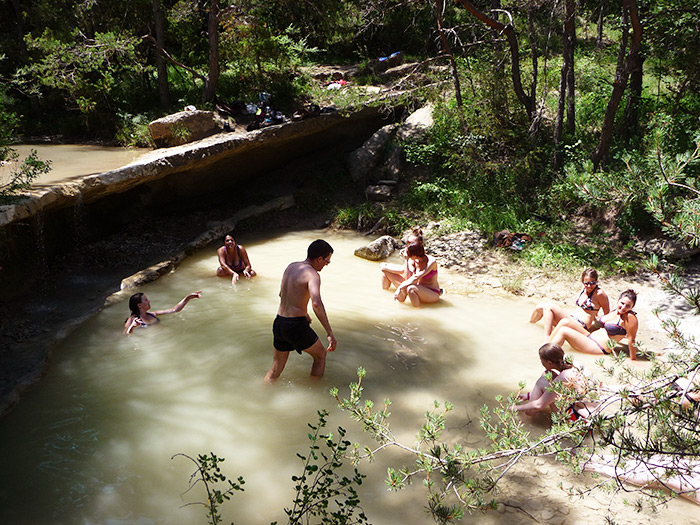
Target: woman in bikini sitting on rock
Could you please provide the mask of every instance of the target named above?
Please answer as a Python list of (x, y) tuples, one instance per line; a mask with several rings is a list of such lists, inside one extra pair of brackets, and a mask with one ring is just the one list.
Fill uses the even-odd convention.
[(129, 305), (131, 316), (125, 320), (124, 335), (131, 334), (135, 327), (147, 327), (159, 323), (160, 320), (158, 316), (178, 312), (182, 310), (187, 304), (192, 299), (201, 297), (201, 291), (197, 291), (189, 294), (173, 307), (169, 309), (149, 312), (151, 306), (147, 296), (143, 293), (136, 293), (131, 296), (129, 300)]
[(220, 265), (216, 272), (217, 276), (222, 277), (231, 277), (232, 284), (236, 284), (240, 274), (249, 279), (255, 276), (256, 272), (252, 268), (246, 249), (241, 245), (236, 243), (234, 237), (229, 234), (224, 237), (224, 245), (217, 250), (218, 258)]
[[(382, 288), (387, 290), (393, 285), (397, 287), (412, 274), (414, 269), (411, 264), (406, 252), (407, 247), (400, 251), (405, 260), (404, 264), (386, 263), (380, 263), (380, 269), (382, 272)], [(414, 244), (418, 244), (423, 245), (423, 241), (422, 230), (418, 227), (413, 227), (406, 236), (402, 239), (407, 245)]]
[(535, 323), (543, 319), (545, 336), (549, 339), (555, 326), (564, 318), (571, 318), (578, 322), (583, 329), (589, 330), (602, 309), (602, 314), (607, 314), (610, 310), (608, 295), (598, 286), (598, 275), (596, 270), (591, 267), (583, 271), (581, 279), (584, 288), (579, 294), (575, 302), (577, 308), (573, 313), (569, 314), (560, 306), (552, 302), (544, 302), (537, 305), (531, 316), (530, 322)]
[(612, 353), (612, 348), (624, 338), (627, 338), (629, 350), (630, 359), (635, 361), (637, 352), (636, 343), (636, 336), (638, 328), (638, 319), (632, 308), (636, 305), (637, 294), (629, 288), (621, 294), (613, 310), (599, 318), (600, 328), (590, 333), (584, 329), (573, 319), (562, 319), (551, 334), (550, 341), (561, 346), (566, 342), (575, 350), (585, 353), (607, 355)]
[(437, 303), (443, 291), (439, 286), (437, 278), (438, 268), (437, 262), (434, 257), (426, 255), (422, 244), (410, 244), (407, 248), (407, 256), (409, 261), (409, 268), (412, 268), (412, 274), (406, 279), (398, 285), (394, 297), (396, 301), (404, 302), (407, 296), (414, 307), (418, 307), (423, 303)]

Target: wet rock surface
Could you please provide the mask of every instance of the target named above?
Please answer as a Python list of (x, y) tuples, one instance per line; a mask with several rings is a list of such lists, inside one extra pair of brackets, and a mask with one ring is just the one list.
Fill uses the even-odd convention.
[(390, 256), (400, 245), (400, 242), (388, 235), (379, 238), (367, 245), (356, 249), (354, 255), (368, 260), (375, 261), (383, 260)]

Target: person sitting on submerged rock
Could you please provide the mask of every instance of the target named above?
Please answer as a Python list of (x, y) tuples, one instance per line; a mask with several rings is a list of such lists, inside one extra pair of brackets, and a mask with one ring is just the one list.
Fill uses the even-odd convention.
[(629, 350), (630, 360), (636, 360), (637, 351), (636, 344), (636, 336), (638, 328), (638, 320), (635, 312), (631, 309), (636, 305), (637, 294), (629, 288), (621, 294), (616, 304), (615, 309), (599, 318), (600, 328), (590, 333), (585, 330), (575, 321), (571, 319), (562, 319), (557, 325), (550, 338), (550, 342), (562, 345), (566, 342), (575, 350), (585, 353), (608, 355), (612, 353), (612, 348), (624, 338), (627, 338)]
[(426, 255), (423, 245), (415, 243), (407, 246), (407, 255), (409, 262), (409, 268), (412, 268), (412, 274), (406, 279), (398, 285), (394, 297), (396, 301), (404, 302), (407, 296), (414, 307), (418, 307), (423, 303), (437, 303), (443, 291), (439, 286), (437, 278), (438, 270), (437, 260), (434, 257)]
[[(585, 391), (586, 379), (580, 369), (566, 359), (563, 349), (558, 344), (546, 343), (539, 348), (540, 360), (545, 370), (536, 383), (532, 391), (526, 394), (521, 394), (519, 399), (525, 403), (510, 406), (511, 410), (515, 412), (525, 412), (526, 415), (531, 416), (539, 412), (547, 410), (556, 411), (555, 404), (559, 394), (552, 388), (555, 383), (561, 383), (582, 395)], [(574, 421), (580, 418), (589, 416), (590, 412), (583, 401), (578, 401), (566, 408), (570, 419)]]
[(187, 304), (192, 299), (201, 297), (201, 291), (197, 291), (189, 294), (173, 307), (169, 309), (149, 312), (151, 305), (145, 293), (136, 293), (131, 296), (129, 300), (129, 306), (131, 313), (130, 317), (125, 320), (124, 335), (131, 334), (135, 327), (147, 327), (161, 322), (158, 316), (178, 312), (182, 310)]
[(545, 337), (550, 338), (554, 327), (563, 319), (572, 318), (585, 330), (589, 330), (601, 310), (604, 315), (610, 311), (609, 299), (607, 295), (598, 285), (598, 275), (596, 269), (588, 268), (582, 273), (581, 280), (583, 287), (575, 302), (577, 308), (573, 313), (569, 314), (560, 306), (552, 302), (544, 302), (537, 305), (531, 316), (530, 322), (535, 323), (543, 318)]
[(222, 277), (231, 277), (232, 284), (236, 284), (241, 274), (248, 279), (255, 277), (256, 273), (252, 268), (246, 249), (241, 245), (236, 243), (234, 237), (229, 234), (224, 237), (224, 245), (217, 250), (218, 258), (220, 265), (216, 272), (217, 276)]
[[(388, 290), (393, 284), (396, 288), (412, 274), (414, 269), (410, 260), (407, 255), (407, 247), (401, 250), (401, 255), (405, 260), (403, 264), (387, 263), (380, 263), (380, 269), (382, 272), (382, 288)], [(413, 227), (403, 240), (407, 245), (414, 244), (419, 244), (423, 247), (423, 239), (422, 230), (418, 227)]]

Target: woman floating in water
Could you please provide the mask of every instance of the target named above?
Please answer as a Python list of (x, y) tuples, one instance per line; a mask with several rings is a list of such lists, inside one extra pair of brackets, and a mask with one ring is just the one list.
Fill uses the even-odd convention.
[(530, 322), (535, 323), (543, 319), (545, 336), (549, 337), (552, 333), (553, 329), (562, 319), (571, 317), (581, 325), (586, 330), (590, 329), (598, 314), (601, 309), (603, 314), (607, 314), (610, 309), (608, 296), (598, 285), (598, 275), (596, 270), (591, 267), (583, 271), (581, 279), (583, 287), (576, 300), (576, 310), (569, 315), (562, 307), (552, 302), (545, 302), (538, 304), (532, 314)]
[[(405, 258), (404, 264), (380, 263), (380, 269), (382, 272), (382, 285), (383, 289), (388, 290), (392, 284), (398, 287), (398, 285), (409, 277), (413, 272), (413, 268), (411, 262), (408, 258), (407, 253), (407, 247), (401, 251), (401, 255)], [(413, 227), (403, 240), (407, 245), (414, 244), (418, 244), (423, 245), (423, 241), (422, 230), (418, 227)]]
[[(556, 410), (555, 403), (559, 394), (552, 389), (552, 384), (561, 383), (571, 388), (580, 394), (584, 394), (586, 380), (582, 372), (571, 363), (566, 360), (564, 350), (557, 344), (547, 343), (540, 347), (539, 352), (540, 359), (545, 371), (537, 381), (532, 391), (526, 394), (521, 394), (520, 399), (525, 403), (511, 406), (511, 410), (518, 412), (524, 412), (530, 416), (547, 409)], [(583, 402), (576, 402), (567, 409), (570, 418), (574, 421), (581, 417), (587, 417), (590, 413)]]
[(225, 236), (224, 241), (224, 245), (217, 250), (218, 257), (220, 265), (216, 272), (217, 276), (222, 277), (231, 277), (233, 285), (235, 284), (241, 275), (249, 279), (255, 276), (256, 272), (252, 269), (250, 261), (245, 248), (241, 245), (236, 243), (234, 237), (230, 234)]
[(602, 327), (588, 334), (577, 322), (570, 319), (562, 319), (556, 327), (550, 338), (550, 342), (561, 345), (567, 342), (574, 349), (581, 352), (591, 354), (603, 354), (607, 355), (612, 353), (612, 347), (623, 339), (627, 337), (630, 359), (636, 360), (637, 349), (635, 345), (638, 326), (638, 320), (635, 313), (632, 309), (636, 303), (637, 295), (633, 290), (629, 289), (621, 293), (614, 310), (598, 319)]
[(151, 312), (147, 311), (151, 308), (150, 302), (144, 293), (136, 293), (131, 296), (129, 300), (130, 316), (125, 322), (124, 334), (126, 335), (131, 333), (135, 327), (146, 327), (160, 322), (158, 316), (178, 312), (182, 310), (192, 298), (201, 298), (201, 291), (197, 291), (189, 294), (173, 307), (167, 310), (162, 310)]
[(414, 307), (418, 307), (422, 303), (436, 303), (443, 292), (439, 286), (437, 278), (438, 268), (437, 263), (434, 257), (426, 255), (422, 244), (410, 244), (407, 248), (407, 255), (409, 262), (409, 268), (412, 268), (412, 274), (406, 279), (401, 282), (391, 280), (397, 287), (394, 297), (396, 301), (404, 302), (407, 296)]

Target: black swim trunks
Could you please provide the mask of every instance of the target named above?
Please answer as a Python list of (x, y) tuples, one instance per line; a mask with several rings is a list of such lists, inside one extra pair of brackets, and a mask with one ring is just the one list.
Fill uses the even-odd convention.
[(310, 326), (310, 323), (307, 317), (296, 317), (290, 318), (277, 315), (273, 324), (273, 345), (276, 350), (284, 352), (289, 352), (295, 349), (300, 355), (303, 350), (310, 348), (318, 339), (317, 335)]

